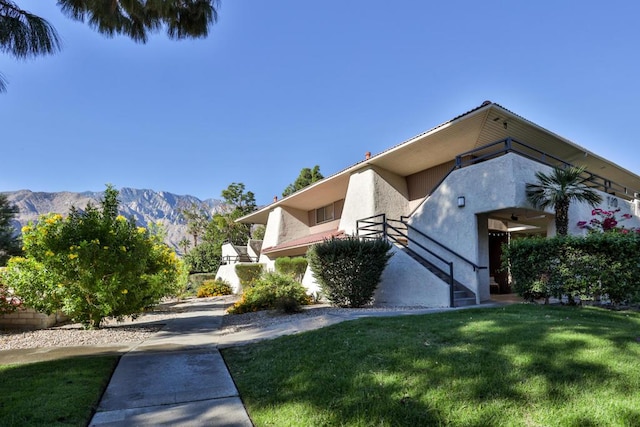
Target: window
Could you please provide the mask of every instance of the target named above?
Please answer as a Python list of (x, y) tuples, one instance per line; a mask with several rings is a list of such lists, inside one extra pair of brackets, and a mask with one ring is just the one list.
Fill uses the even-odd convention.
[(334, 206), (335, 205), (331, 204), (318, 209), (316, 209), (316, 223), (320, 223), (330, 221), (334, 219)]

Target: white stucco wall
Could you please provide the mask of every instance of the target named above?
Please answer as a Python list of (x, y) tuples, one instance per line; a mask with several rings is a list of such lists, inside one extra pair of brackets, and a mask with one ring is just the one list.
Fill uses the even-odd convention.
[(234, 263), (233, 259), (234, 261), (238, 255), (237, 251), (231, 243), (226, 243), (222, 245), (221, 250), (221, 255), (223, 260), (230, 259), (232, 263), (233, 261)]
[(216, 278), (223, 279), (230, 283), (232, 289), (234, 294), (240, 294), (242, 291), (242, 287), (240, 283), (239, 279), (235, 271), (236, 264), (227, 264), (219, 266), (218, 270), (216, 273)]
[[(606, 193), (600, 192), (602, 198), (602, 202), (598, 207), (607, 211), (613, 211), (619, 208), (620, 212), (616, 213), (616, 217), (619, 221), (618, 226), (623, 226), (626, 228), (635, 228), (640, 227), (640, 218), (636, 209), (637, 201), (629, 201)], [(580, 229), (577, 225), (578, 221), (589, 221), (594, 218), (603, 219), (602, 217), (593, 216), (592, 213), (593, 208), (585, 204), (581, 204), (571, 203), (569, 210), (569, 226), (568, 230), (569, 234), (587, 234), (586, 230)], [(620, 221), (624, 214), (631, 214), (632, 218)]]

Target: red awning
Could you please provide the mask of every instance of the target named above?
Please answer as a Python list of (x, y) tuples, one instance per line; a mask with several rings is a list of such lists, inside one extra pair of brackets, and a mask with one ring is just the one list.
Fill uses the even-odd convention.
[(287, 249), (310, 246), (310, 245), (334, 238), (341, 238), (345, 236), (344, 231), (335, 229), (323, 232), (312, 234), (296, 239), (288, 241), (278, 245), (262, 249), (261, 253), (266, 254), (281, 251)]

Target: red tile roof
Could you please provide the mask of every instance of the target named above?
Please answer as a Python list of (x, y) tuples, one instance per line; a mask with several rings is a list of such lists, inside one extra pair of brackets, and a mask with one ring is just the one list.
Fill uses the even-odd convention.
[(269, 253), (297, 247), (309, 246), (312, 244), (317, 243), (334, 238), (341, 238), (346, 237), (344, 231), (335, 229), (308, 235), (304, 237), (285, 242), (281, 244), (262, 249), (261, 253)]

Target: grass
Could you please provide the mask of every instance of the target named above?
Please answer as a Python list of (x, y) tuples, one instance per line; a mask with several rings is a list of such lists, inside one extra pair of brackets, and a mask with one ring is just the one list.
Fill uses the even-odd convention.
[(602, 309), (522, 305), (498, 308), (466, 310), (426, 315), (356, 320), (305, 333), (224, 350), (223, 355), (255, 426), (412, 426), (435, 425), (476, 426), (640, 426), (640, 313), (607, 311)]
[(0, 423), (4, 426), (87, 426), (93, 413), (118, 361), (118, 356), (106, 356), (104, 357), (82, 357), (27, 364), (0, 365)]

